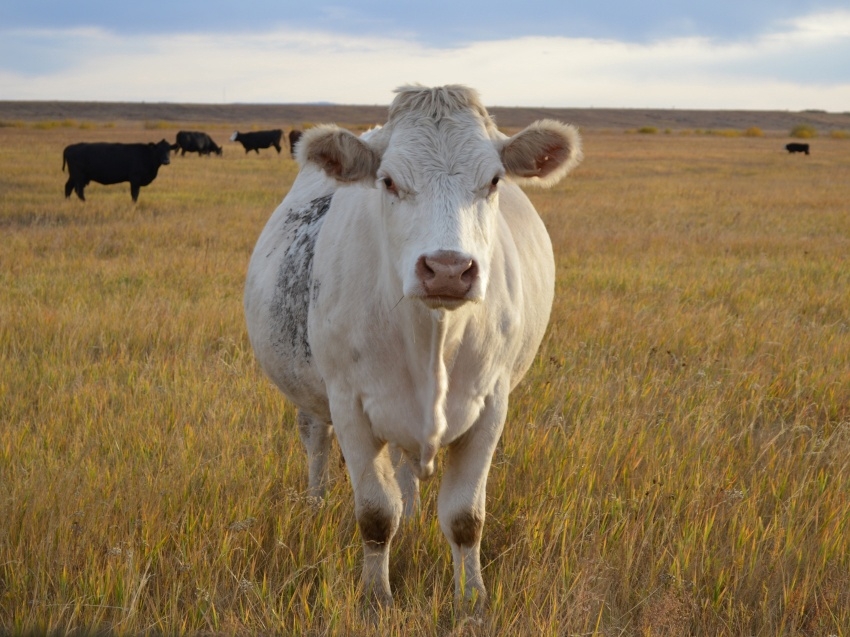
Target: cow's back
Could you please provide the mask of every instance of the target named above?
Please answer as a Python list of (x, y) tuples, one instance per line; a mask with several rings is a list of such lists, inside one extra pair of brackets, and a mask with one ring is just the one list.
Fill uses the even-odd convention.
[(70, 172), (72, 170), (76, 171), (84, 168), (88, 161), (90, 147), (97, 145), (95, 144), (83, 142), (67, 145), (63, 152), (63, 166), (67, 163)]
[(69, 157), (69, 166), (74, 166), (74, 173), (86, 179), (107, 185), (123, 182), (128, 179), (133, 163), (133, 152), (127, 148), (131, 145), (97, 142), (99, 143), (81, 143), (76, 145)]

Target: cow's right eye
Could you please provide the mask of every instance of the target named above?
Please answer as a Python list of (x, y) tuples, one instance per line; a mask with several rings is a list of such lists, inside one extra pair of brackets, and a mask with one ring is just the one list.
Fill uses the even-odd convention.
[(398, 192), (395, 183), (391, 177), (387, 176), (381, 180), (387, 192), (398, 195)]

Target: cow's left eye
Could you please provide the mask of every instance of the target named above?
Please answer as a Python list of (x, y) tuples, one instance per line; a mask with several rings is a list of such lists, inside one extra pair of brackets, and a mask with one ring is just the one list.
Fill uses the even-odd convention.
[(488, 196), (494, 194), (497, 190), (498, 185), (501, 179), (500, 175), (497, 175), (492, 178), (488, 190)]

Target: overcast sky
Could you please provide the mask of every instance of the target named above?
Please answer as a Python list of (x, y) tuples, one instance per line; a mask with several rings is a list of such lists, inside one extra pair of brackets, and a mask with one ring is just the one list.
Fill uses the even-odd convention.
[(414, 3), (361, 0), (351, 2), (246, 0), (147, 0), (138, 3), (119, 0), (1, 0), (0, 5), (0, 99), (81, 100), (218, 103), (223, 102), (388, 104), (395, 86), (416, 82), (430, 85), (461, 83), (477, 88), (490, 106), (721, 108), (850, 111), (850, 0), (548, 0), (487, 0), (420, 0)]

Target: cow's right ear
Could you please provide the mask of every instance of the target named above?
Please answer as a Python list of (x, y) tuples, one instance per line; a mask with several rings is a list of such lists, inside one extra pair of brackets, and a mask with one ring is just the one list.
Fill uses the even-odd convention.
[(381, 159), (377, 151), (352, 133), (335, 125), (322, 125), (305, 131), (297, 146), (297, 159), (302, 167), (311, 162), (323, 169), (326, 174), (339, 181), (349, 183), (361, 181), (374, 182)]

